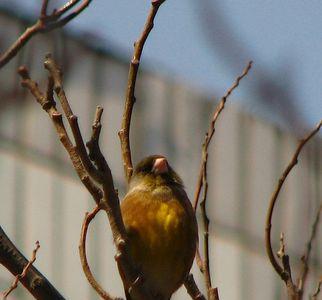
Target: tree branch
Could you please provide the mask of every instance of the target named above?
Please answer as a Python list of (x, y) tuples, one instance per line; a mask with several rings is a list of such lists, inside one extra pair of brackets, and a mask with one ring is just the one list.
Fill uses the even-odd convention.
[(42, 33), (51, 31), (66, 24), (78, 15), (89, 5), (92, 0), (83, 0), (81, 4), (73, 11), (65, 17), (62, 16), (68, 12), (71, 8), (77, 4), (81, 0), (70, 0), (64, 5), (60, 8), (56, 9), (50, 14), (48, 15), (47, 11), (49, 0), (43, 0), (39, 17), (35, 24), (27, 28), (15, 42), (9, 47), (7, 51), (0, 56), (0, 69), (10, 61), (18, 52), (32, 37), (38, 33)]
[(49, 82), (47, 88), (46, 96), (41, 92), (39, 88), (37, 83), (31, 79), (26, 67), (20, 67), (18, 72), (23, 79), (22, 82), (22, 86), (28, 89), (33, 95), (37, 101), (47, 113), (51, 119), (54, 125), (60, 140), (67, 152), (80, 179), (85, 186), (88, 190), (97, 204), (99, 203), (103, 196), (102, 192), (95, 184), (90, 178), (84, 167), (82, 162), (77, 152), (76, 147), (72, 143), (67, 133), (65, 126), (64, 126), (61, 113), (56, 109), (56, 105), (54, 101), (52, 96), (48, 98), (48, 95), (52, 95), (52, 90), (50, 90), (53, 86), (54, 77), (49, 75)]
[[(278, 263), (274, 255), (272, 248), (271, 240), (271, 236), (272, 218), (276, 202), (281, 189), (288, 175), (296, 164), (297, 164), (299, 155), (303, 148), (306, 144), (320, 129), (322, 125), (322, 119), (317, 125), (315, 129), (310, 132), (304, 139), (300, 141), (292, 158), (290, 162), (284, 171), (277, 184), (276, 188), (271, 197), (267, 213), (266, 222), (265, 233), (266, 251), (271, 263), (273, 267), (277, 273), (285, 283), (287, 285), (288, 293), (291, 298), (296, 299), (294, 298), (298, 293), (298, 289), (293, 283), (291, 275), (291, 269), (288, 262), (283, 262), (283, 267)], [(287, 258), (284, 258), (288, 260), (288, 256), (284, 256)]]
[(240, 76), (237, 77), (234, 83), (228, 90), (224, 96), (221, 99), (214, 112), (208, 131), (205, 136), (204, 142), (202, 146), (202, 158), (200, 168), (199, 176), (196, 189), (194, 200), (194, 209), (196, 213), (202, 188), (203, 188), (203, 198), (200, 204), (201, 208), (203, 224), (204, 228), (204, 260), (202, 259), (198, 247), (196, 253), (196, 260), (199, 267), (204, 276), (208, 294), (208, 299), (213, 300), (213, 299), (218, 300), (219, 299), (218, 292), (217, 288), (212, 288), (210, 269), (209, 262), (209, 220), (207, 215), (206, 206), (208, 188), (207, 175), (208, 152), (208, 148), (213, 137), (215, 132), (215, 128), (216, 122), (219, 116), (223, 110), (226, 102), (228, 98), (234, 90), (238, 87), (240, 82), (248, 73), (252, 66), (252, 61), (250, 61)]
[(320, 293), (322, 284), (322, 275), (321, 278), (318, 283), (315, 291), (310, 298), (312, 300), (318, 300), (318, 298), (317, 298)]
[[(127, 236), (121, 214), (118, 195), (114, 187), (113, 177), (110, 169), (106, 161), (99, 148), (98, 140), (100, 129), (100, 121), (102, 109), (98, 108), (94, 121), (92, 137), (90, 142), (88, 143), (91, 157), (87, 154), (77, 122), (77, 118), (73, 113), (67, 99), (63, 88), (61, 71), (52, 58), (51, 55), (47, 55), (44, 65), (49, 72), (49, 79), (47, 87), (47, 91), (45, 95), (39, 90), (37, 83), (30, 79), (27, 69), (24, 67), (19, 68), (19, 73), (23, 79), (21, 84), (30, 90), (36, 99), (51, 118), (53, 122), (61, 142), (68, 153), (75, 169), (80, 179), (91, 194), (94, 200), (99, 207), (105, 211), (108, 217), (117, 251), (116, 258), (124, 286), (126, 290), (131, 290), (131, 294), (140, 299), (153, 299), (151, 292), (142, 284), (133, 284), (138, 282), (138, 278), (142, 278), (142, 276), (134, 266), (129, 254), (128, 247)], [(72, 130), (73, 136), (76, 142), (75, 147), (69, 137), (62, 121), (62, 114), (57, 111), (52, 95), (54, 91), (61, 104), (64, 114), (67, 119)], [(101, 186), (100, 189), (93, 181), (97, 181)], [(95, 162), (97, 168), (91, 164), (91, 160)]]
[(99, 145), (99, 139), (102, 125), (101, 124), (101, 119), (103, 112), (103, 108), (99, 106), (96, 109), (95, 115), (92, 127), (92, 134), (91, 139), (86, 143), (87, 149), (88, 147), (89, 152), (88, 156), (95, 164), (97, 168), (100, 172), (104, 173), (107, 168), (107, 163), (102, 153), (101, 152)]
[[(35, 299), (42, 300), (64, 300), (64, 298), (47, 279), (44, 275), (43, 275), (32, 265), (30, 265), (25, 275), (19, 279), (26, 289), (32, 294)], [(15, 276), (22, 273), (24, 268), (28, 265), (28, 260), (24, 256), (16, 247), (5, 233), (0, 225), (0, 263), (7, 269)]]
[(6, 300), (8, 295), (14, 290), (18, 287), (18, 282), (25, 277), (29, 269), (36, 260), (36, 256), (37, 252), (40, 247), (39, 241), (36, 241), (36, 246), (34, 250), (33, 249), (32, 257), (27, 264), (23, 269), (23, 270), (20, 274), (16, 275), (14, 280), (12, 284), (3, 294), (3, 300)]
[(93, 275), (91, 271), (87, 260), (86, 249), (86, 240), (89, 223), (95, 218), (96, 214), (102, 209), (98, 206), (97, 205), (91, 213), (86, 213), (85, 216), (83, 223), (81, 232), (81, 236), (79, 244), (79, 251), (81, 262), (83, 269), (83, 270), (88, 281), (95, 290), (103, 299), (108, 300), (121, 300), (121, 298), (115, 298), (106, 292), (96, 280)]
[[(238, 87), (240, 82), (248, 73), (252, 66), (253, 62), (251, 61), (250, 61), (240, 76), (238, 76), (233, 84), (228, 90), (226, 93), (221, 99), (215, 110), (207, 133), (204, 142), (206, 150), (208, 150), (209, 145), (215, 132), (215, 126), (218, 118), (225, 106), (225, 104), (228, 98), (234, 90)], [(197, 208), (200, 195), (203, 184), (203, 170), (205, 162), (202, 158), (200, 169), (198, 181), (194, 199), (194, 206), (195, 212)], [(203, 158), (204, 154), (202, 154)]]
[(130, 130), (131, 118), (134, 104), (136, 100), (135, 95), (135, 89), (137, 76), (141, 57), (144, 45), (154, 25), (154, 20), (160, 6), (166, 0), (151, 0), (151, 7), (145, 24), (142, 32), (138, 40), (134, 44), (134, 51), (130, 65), (128, 77), (125, 105), (123, 115), (122, 121), (121, 128), (119, 132), (119, 136), (121, 143), (123, 161), (125, 176), (128, 182), (132, 176), (133, 168), (131, 155), (130, 140), (129, 136), (130, 134)]
[(191, 297), (194, 300), (206, 300), (205, 296), (201, 293), (196, 283), (192, 274), (189, 274), (185, 282), (184, 281), (184, 285), (188, 293)]
[(76, 145), (77, 150), (84, 167), (90, 176), (96, 181), (100, 183), (103, 181), (102, 175), (93, 165), (90, 160), (85, 147), (81, 133), (79, 128), (77, 116), (74, 115), (66, 97), (63, 86), (62, 72), (58, 66), (52, 58), (51, 55), (47, 55), (46, 59), (44, 63), (45, 68), (51, 73), (52, 83), (48, 83), (54, 90), (62, 106), (65, 115), (67, 119), (72, 130)]
[(301, 274), (298, 280), (298, 284), (297, 286), (300, 294), (302, 295), (304, 291), (304, 288), (307, 277), (309, 270), (309, 265), (312, 247), (312, 244), (316, 236), (318, 227), (320, 221), (320, 217), (322, 210), (322, 203), (321, 203), (316, 214), (312, 227), (311, 234), (309, 239), (307, 243), (305, 254), (301, 257), (302, 263), (302, 267)]

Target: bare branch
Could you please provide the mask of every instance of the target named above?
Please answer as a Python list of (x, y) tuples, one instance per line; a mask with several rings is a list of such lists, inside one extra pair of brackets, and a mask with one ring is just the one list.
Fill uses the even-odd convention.
[(16, 289), (20, 280), (25, 277), (29, 269), (36, 260), (36, 256), (37, 252), (40, 247), (39, 241), (36, 241), (36, 246), (32, 253), (32, 257), (31, 258), (20, 274), (16, 275), (16, 276), (12, 284), (3, 294), (3, 300), (7, 299), (7, 297), (12, 291)]
[(46, 69), (50, 72), (51, 76), (48, 78), (52, 78), (52, 82), (53, 88), (57, 94), (59, 100), (60, 100), (63, 110), (71, 128), (75, 139), (77, 151), (86, 170), (93, 179), (98, 182), (101, 183), (103, 179), (101, 174), (95, 168), (91, 162), (88, 156), (83, 140), (79, 127), (78, 122), (77, 116), (74, 115), (66, 97), (63, 86), (62, 73), (57, 65), (52, 58), (50, 54), (48, 54), (44, 63)]
[[(228, 98), (234, 90), (238, 87), (240, 82), (248, 73), (252, 66), (253, 62), (251, 61), (250, 61), (240, 76), (238, 76), (233, 84), (222, 98), (216, 108), (207, 133), (204, 144), (205, 144), (206, 150), (208, 150), (208, 147), (210, 143), (215, 132), (215, 128), (216, 122), (218, 118), (225, 106), (225, 104)], [(194, 199), (194, 207), (195, 211), (196, 211), (202, 187), (203, 177), (204, 160), (202, 160), (200, 168), (199, 176), (197, 184), (197, 186)], [(204, 156), (204, 154), (201, 155)]]
[(99, 145), (99, 141), (102, 124), (101, 126), (101, 119), (103, 112), (103, 108), (99, 106), (96, 109), (95, 115), (92, 127), (92, 134), (91, 139), (86, 143), (87, 149), (88, 147), (89, 152), (88, 156), (95, 164), (99, 172), (103, 174), (105, 173), (108, 168), (107, 162), (106, 161), (100, 149)]
[(219, 299), (218, 293), (217, 289), (212, 288), (210, 269), (209, 262), (209, 221), (206, 210), (206, 205), (208, 188), (207, 177), (208, 149), (213, 136), (214, 136), (216, 122), (220, 114), (223, 110), (226, 102), (228, 98), (234, 90), (238, 87), (240, 82), (248, 73), (252, 66), (252, 62), (250, 61), (240, 76), (237, 77), (234, 83), (228, 90), (224, 96), (221, 99), (214, 112), (208, 131), (205, 136), (204, 142), (202, 146), (202, 158), (200, 168), (199, 176), (196, 189), (194, 201), (194, 208), (195, 212), (197, 209), (201, 191), (203, 187), (203, 198), (200, 204), (202, 213), (202, 217), (204, 228), (204, 260), (202, 259), (200, 254), (199, 249), (197, 249), (196, 256), (197, 263), (200, 269), (204, 276), (207, 289), (208, 293), (208, 299)]
[(282, 261), (282, 265), (283, 267), (284, 273), (286, 273), (288, 278), (287, 283), (287, 284), (289, 291), (288, 291), (290, 295), (295, 295), (297, 291), (296, 290), (294, 287), (292, 276), (291, 268), (289, 260), (289, 255), (286, 254), (286, 247), (284, 238), (284, 234), (285, 233), (281, 232), (280, 237), (280, 248), (277, 253), (278, 258)]
[(307, 243), (305, 254), (301, 257), (302, 263), (302, 267), (301, 274), (298, 280), (298, 289), (301, 294), (303, 294), (305, 284), (309, 269), (309, 265), (312, 247), (312, 244), (316, 236), (322, 210), (322, 203), (321, 203), (316, 214), (312, 227), (311, 234)]
[(50, 0), (43, 0), (43, 2), (41, 8), (40, 14), (40, 18), (46, 18), (48, 5)]
[(320, 293), (322, 284), (322, 275), (321, 278), (319, 281), (317, 285), (317, 287), (315, 291), (310, 298), (312, 300), (318, 300), (318, 298), (317, 298)]
[[(317, 125), (315, 129), (310, 132), (304, 139), (300, 141), (292, 158), (290, 162), (284, 171), (278, 182), (276, 188), (271, 197), (267, 214), (265, 231), (266, 251), (272, 265), (275, 270), (286, 284), (288, 288), (289, 295), (297, 294), (297, 287), (293, 284), (291, 276), (291, 270), (289, 266), (289, 262), (284, 262), (282, 267), (277, 261), (272, 250), (271, 237), (272, 218), (275, 205), (277, 201), (279, 193), (288, 175), (291, 171), (298, 161), (298, 157), (301, 151), (308, 141), (320, 130), (322, 124), (321, 120)], [(287, 268), (284, 267), (288, 264)], [(288, 256), (286, 258), (288, 261)]]
[(287, 167), (284, 171), (271, 198), (267, 216), (266, 223), (265, 238), (266, 236), (266, 250), (270, 260), (273, 266), (276, 271), (282, 278), (284, 280), (283, 270), (276, 260), (274, 256), (271, 244), (271, 226), (272, 228), (271, 222), (275, 205), (280, 191), (282, 187), (285, 180), (292, 169), (298, 162), (298, 157), (301, 151), (304, 146), (319, 130), (321, 126), (322, 120), (316, 127), (305, 139), (301, 140), (293, 156), (291, 161)]
[(106, 292), (96, 280), (91, 271), (87, 260), (86, 249), (86, 241), (87, 233), (90, 222), (94, 219), (96, 215), (96, 214), (102, 209), (98, 206), (97, 205), (91, 213), (86, 213), (85, 216), (82, 227), (81, 236), (79, 244), (79, 253), (83, 270), (88, 281), (95, 290), (103, 299), (108, 300), (121, 300), (121, 298), (115, 298)]
[(204, 263), (201, 257), (200, 251), (198, 246), (197, 248), (196, 251), (196, 257), (195, 257), (197, 265), (201, 273), (204, 273)]
[(78, 3), (81, 1), (79, 0), (69, 0), (68, 2), (64, 4), (61, 8), (57, 9), (54, 10), (52, 14), (56, 19), (60, 18), (60, 17), (73, 7)]
[(65, 13), (78, 3), (81, 0), (72, 0), (67, 3), (61, 8), (57, 10), (54, 10), (52, 14), (48, 16), (48, 23), (42, 31), (43, 32), (48, 32), (57, 28), (62, 27), (65, 25), (77, 16), (90, 4), (92, 0), (83, 0), (83, 2), (73, 11), (68, 15), (62, 18), (61, 18), (64, 13)]
[[(208, 190), (207, 173), (207, 169), (208, 155), (206, 148), (205, 149), (206, 145), (204, 143), (203, 148), (203, 160), (204, 162), (202, 182), (203, 182), (203, 198), (200, 204), (201, 208), (203, 224), (204, 228), (204, 252), (203, 269), (203, 273), (205, 281), (208, 294), (208, 299), (210, 300), (214, 300), (214, 295), (211, 291), (213, 290), (212, 287), (210, 270), (209, 247), (209, 219), (207, 215), (206, 207), (206, 203)], [(207, 134), (205, 140), (209, 138), (208, 137)]]
[(189, 274), (185, 282), (184, 283), (186, 289), (188, 293), (191, 297), (194, 300), (206, 300), (205, 296), (201, 293), (196, 283), (192, 274)]
[[(28, 272), (26, 272), (25, 276), (20, 278), (20, 281), (28, 291), (32, 294), (35, 299), (44, 300), (52, 299), (63, 300), (64, 298), (47, 279), (44, 275), (42, 275), (32, 264), (28, 268)], [(15, 276), (22, 273), (24, 269), (29, 262), (24, 256), (16, 247), (8, 237), (0, 226), (0, 263), (7, 269)]]
[(280, 237), (280, 248), (277, 253), (277, 256), (281, 259), (285, 254), (285, 248), (286, 248), (284, 240), (284, 234), (285, 233), (281, 232)]
[[(40, 91), (37, 84), (31, 80), (26, 67), (19, 68), (19, 73), (23, 79), (22, 84), (30, 90), (30, 91), (52, 119), (61, 142), (68, 153), (75, 169), (79, 177), (88, 190), (99, 207), (105, 211), (108, 217), (117, 251), (116, 259), (125, 289), (131, 292), (134, 297), (140, 299), (154, 299), (150, 291), (142, 284), (144, 280), (138, 281), (142, 276), (135, 268), (128, 251), (127, 235), (121, 214), (118, 195), (114, 185), (113, 177), (110, 169), (105, 159), (100, 150), (98, 142), (101, 125), (100, 120), (102, 113), (102, 109), (98, 108), (94, 121), (92, 137), (89, 146), (91, 159), (87, 154), (78, 125), (76, 116), (73, 113), (67, 99), (63, 88), (61, 71), (50, 55), (46, 56), (45, 67), (50, 73), (46, 96)], [(76, 146), (73, 145), (67, 133), (62, 120), (62, 114), (58, 112), (52, 99), (52, 89), (61, 103), (62, 108), (72, 130), (74, 138), (76, 142)], [(95, 180), (102, 186), (102, 190), (92, 181)], [(97, 165), (98, 170), (92, 165), (91, 160)]]
[(154, 25), (154, 20), (159, 8), (164, 1), (165, 0), (152, 0), (151, 3), (151, 7), (145, 24), (142, 32), (139, 38), (134, 45), (134, 51), (129, 70), (125, 104), (123, 115), (121, 128), (119, 132), (119, 136), (121, 143), (123, 162), (125, 175), (128, 183), (132, 175), (133, 169), (131, 154), (130, 141), (129, 134), (130, 136), (130, 128), (132, 112), (134, 104), (136, 100), (135, 95), (135, 89), (137, 76), (141, 57), (144, 45)]
[(9, 62), (28, 41), (35, 35), (39, 33), (48, 32), (62, 26), (66, 24), (78, 15), (90, 4), (92, 0), (83, 0), (81, 4), (73, 11), (68, 15), (64, 17), (62, 16), (66, 13), (75, 5), (81, 0), (73, 0), (69, 1), (60, 8), (55, 10), (48, 16), (47, 11), (49, 0), (43, 0), (41, 8), (39, 17), (35, 24), (27, 28), (15, 42), (9, 47), (7, 51), (0, 56), (0, 69)]
[(36, 82), (33, 81), (30, 77), (28, 71), (26, 67), (19, 67), (19, 75), (23, 78), (22, 82), (22, 86), (28, 89), (33, 95), (37, 101), (48, 114), (52, 120), (56, 130), (61, 142), (68, 153), (75, 169), (80, 179), (98, 204), (103, 196), (102, 192), (94, 183), (89, 177), (86, 171), (78, 154), (76, 149), (72, 143), (68, 135), (62, 120), (62, 116), (56, 108), (55, 103), (51, 95), (47, 100), (47, 96), (52, 94), (52, 89), (54, 77), (50, 75), (49, 83), (48, 83), (46, 96), (41, 92)]

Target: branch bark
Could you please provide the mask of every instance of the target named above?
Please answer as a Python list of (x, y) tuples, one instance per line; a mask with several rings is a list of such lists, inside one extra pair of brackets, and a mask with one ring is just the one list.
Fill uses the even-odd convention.
[(141, 57), (145, 43), (154, 25), (154, 20), (159, 9), (161, 5), (165, 0), (151, 0), (151, 7), (145, 24), (142, 32), (138, 40), (134, 44), (134, 51), (130, 65), (128, 79), (125, 104), (122, 121), (121, 128), (119, 132), (119, 136), (121, 144), (122, 154), (125, 176), (128, 182), (129, 182), (132, 175), (133, 169), (132, 159), (131, 155), (130, 138), (130, 130), (131, 118), (134, 104), (136, 100), (135, 95), (135, 89), (137, 76)]
[(322, 210), (322, 201), (318, 209), (312, 226), (311, 234), (306, 246), (306, 250), (304, 254), (301, 259), (302, 261), (302, 268), (300, 276), (298, 280), (298, 285), (297, 285), (300, 295), (302, 296), (303, 294), (306, 281), (309, 270), (309, 266), (310, 260), (311, 255), (312, 245), (316, 236)]
[[(26, 289), (32, 294), (35, 299), (42, 300), (63, 300), (65, 299), (48, 280), (45, 276), (38, 271), (32, 264), (28, 269), (28, 271), (25, 276), (19, 279)], [(0, 225), (0, 263), (7, 269), (15, 276), (21, 274), (23, 270), (29, 262), (21, 252), (17, 248), (5, 233)]]
[(207, 214), (206, 205), (208, 189), (207, 174), (208, 152), (208, 148), (214, 135), (215, 131), (215, 126), (218, 118), (225, 106), (226, 101), (233, 91), (238, 87), (240, 82), (248, 73), (252, 66), (252, 62), (250, 61), (240, 76), (237, 77), (234, 83), (228, 90), (219, 103), (215, 110), (208, 130), (205, 136), (203, 145), (202, 146), (202, 157), (197, 185), (194, 200), (194, 209), (196, 213), (198, 205), (199, 200), (202, 189), (203, 189), (203, 195), (202, 202), (200, 203), (202, 215), (202, 219), (204, 228), (204, 259), (202, 259), (199, 251), (199, 247), (197, 247), (196, 258), (197, 263), (200, 269), (204, 276), (206, 286), (209, 300), (219, 300), (219, 297), (217, 288), (213, 288), (212, 286), (209, 262), (209, 220)]
[[(88, 145), (91, 155), (87, 154), (79, 128), (77, 118), (73, 113), (64, 91), (62, 79), (62, 72), (50, 55), (47, 55), (44, 64), (49, 73), (49, 77), (46, 94), (41, 92), (36, 82), (31, 79), (27, 70), (24, 66), (19, 69), (19, 73), (22, 78), (22, 85), (28, 89), (33, 95), (52, 120), (62, 144), (69, 155), (75, 169), (80, 179), (92, 196), (96, 204), (107, 213), (117, 251), (116, 259), (125, 289), (130, 290), (132, 295), (139, 299), (153, 299), (153, 296), (144, 284), (136, 284), (142, 276), (134, 266), (134, 264), (131, 260), (128, 249), (128, 240), (120, 210), (118, 194), (114, 186), (113, 177), (110, 169), (106, 161), (99, 148), (98, 142), (100, 129), (100, 120), (102, 113), (102, 109), (98, 108), (94, 121), (92, 138)], [(63, 123), (63, 115), (56, 108), (54, 100), (53, 93), (55, 93), (62, 106), (64, 114), (70, 125), (76, 145), (73, 144), (69, 136)], [(91, 161), (95, 163), (96, 167), (92, 165)], [(96, 182), (102, 187), (98, 187)]]
[(106, 292), (96, 280), (91, 271), (87, 260), (86, 249), (86, 241), (87, 233), (90, 222), (94, 219), (96, 215), (96, 214), (102, 209), (98, 206), (97, 205), (91, 213), (86, 213), (83, 223), (82, 227), (81, 236), (79, 244), (79, 251), (81, 262), (83, 269), (85, 275), (88, 281), (96, 292), (104, 299), (107, 300), (123, 300), (120, 298), (116, 298), (112, 297), (109, 293)]
[(38, 242), (37, 240), (35, 249), (33, 251), (31, 259), (28, 262), (26, 266), (25, 266), (20, 274), (16, 275), (14, 280), (12, 284), (3, 294), (3, 300), (6, 300), (9, 294), (17, 288), (18, 286), (19, 281), (21, 281), (26, 275), (32, 265), (36, 260), (36, 254), (40, 247), (39, 240)]
[(287, 288), (288, 295), (290, 299), (301, 299), (301, 295), (303, 291), (300, 293), (298, 288), (293, 282), (291, 274), (291, 268), (289, 264), (289, 259), (288, 255), (282, 255), (282, 266), (279, 264), (274, 255), (272, 247), (271, 238), (272, 219), (276, 201), (277, 203), (278, 196), (287, 177), (291, 171), (298, 162), (298, 158), (302, 150), (307, 143), (320, 129), (322, 125), (322, 119), (317, 125), (304, 139), (300, 141), (292, 158), (290, 162), (284, 171), (282, 175), (278, 181), (276, 188), (271, 197), (267, 213), (266, 221), (265, 234), (266, 251), (270, 261), (272, 265), (276, 272), (286, 284)]
[(10, 61), (27, 43), (33, 36), (39, 33), (43, 33), (51, 31), (57, 28), (62, 27), (77, 16), (90, 4), (92, 0), (83, 0), (81, 4), (73, 11), (68, 14), (69, 15), (64, 16), (64, 14), (71, 10), (74, 6), (80, 2), (80, 0), (70, 0), (60, 8), (56, 9), (50, 14), (47, 13), (47, 11), (49, 0), (43, 0), (39, 17), (35, 24), (26, 29), (20, 36), (0, 57), (0, 69)]
[(205, 296), (202, 294), (197, 285), (192, 274), (189, 274), (185, 282), (184, 281), (184, 285), (188, 293), (193, 300), (206, 300)]

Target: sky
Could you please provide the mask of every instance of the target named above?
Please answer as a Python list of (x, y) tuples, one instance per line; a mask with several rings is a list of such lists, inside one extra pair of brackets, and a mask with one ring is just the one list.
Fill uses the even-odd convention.
[[(268, 0), (264, 1), (246, 0), (241, 1), (233, 0), (220, 1), (214, 0), (167, 0), (161, 7), (155, 21), (155, 26), (144, 50), (142, 64), (156, 72), (160, 72), (203, 90), (215, 97), (222, 96), (250, 59), (254, 61), (254, 66), (249, 76), (238, 89), (234, 97), (240, 106), (251, 112), (265, 116), (265, 110), (270, 110), (269, 117), (274, 120), (274, 113), (280, 114), (285, 117), (288, 113), (288, 106), (278, 106), (284, 96), (284, 88), (297, 109), (296, 114), (309, 126), (315, 125), (322, 116), (322, 17), (322, 2), (317, 0), (306, 1), (300, 0)], [(101, 38), (103, 44), (122, 51), (130, 58), (133, 43), (138, 36), (145, 21), (150, 2), (145, 0), (116, 0), (93, 0), (90, 6), (77, 18), (67, 25), (67, 29), (80, 30), (93, 33)], [(279, 96), (262, 106), (258, 89), (262, 77), (274, 82), (274, 86), (278, 91)], [(39, 10), (40, 0), (15, 0), (16, 4), (22, 7), (27, 13), (36, 15)], [(0, 0), (4, 3), (12, 3), (12, 0)], [(51, 1), (56, 4), (63, 1)], [(274, 106), (272, 111), (270, 105)]]

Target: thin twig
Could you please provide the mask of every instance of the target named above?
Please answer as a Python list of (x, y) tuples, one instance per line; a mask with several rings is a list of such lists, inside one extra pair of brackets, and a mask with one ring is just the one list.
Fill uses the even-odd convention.
[(298, 157), (302, 149), (305, 145), (319, 130), (321, 126), (322, 122), (321, 120), (314, 130), (305, 138), (301, 140), (293, 156), (291, 161), (286, 168), (283, 173), (279, 180), (276, 188), (271, 198), (268, 210), (266, 221), (265, 235), (266, 239), (266, 250), (272, 265), (278, 274), (283, 278), (283, 269), (276, 260), (272, 249), (271, 240), (271, 229), (272, 225), (271, 222), (275, 205), (277, 201), (278, 196), (283, 184), (287, 177), (290, 172), (297, 163), (298, 161)]
[[(64, 300), (64, 298), (53, 285), (49, 282), (47, 278), (37, 270), (37, 268), (31, 265), (25, 277), (20, 279), (21, 284), (28, 290), (35, 299), (44, 300), (51, 299)], [(0, 225), (0, 264), (4, 266), (7, 269), (15, 276), (21, 273), (24, 268), (28, 263), (28, 259), (21, 253), (9, 238), (4, 231)]]
[[(52, 120), (56, 130), (61, 142), (68, 153), (75, 169), (80, 179), (89, 191), (95, 200), (98, 205), (103, 196), (102, 192), (95, 184), (90, 178), (87, 173), (78, 154), (76, 149), (72, 143), (68, 135), (65, 127), (63, 123), (62, 116), (56, 108), (55, 103), (53, 100), (52, 95), (48, 100), (46, 96), (51, 95), (53, 86), (50, 82), (47, 86), (48, 89), (45, 95), (41, 92), (39, 88), (37, 83), (31, 79), (26, 67), (19, 67), (19, 75), (23, 78), (22, 82), (22, 86), (28, 89), (33, 95), (37, 101), (48, 114)], [(49, 82), (52, 80), (54, 79), (49, 79)], [(49, 78), (53, 78), (51, 75)]]
[(280, 248), (277, 253), (277, 256), (281, 259), (285, 254), (285, 248), (286, 248), (284, 240), (284, 234), (285, 233), (281, 232), (280, 237)]
[(53, 12), (52, 16), (57, 19), (59, 18), (69, 10), (77, 4), (81, 0), (69, 0), (68, 2), (64, 4), (61, 8), (57, 9)]
[[(225, 104), (228, 98), (235, 89), (239, 86), (240, 82), (248, 73), (252, 66), (253, 62), (251, 61), (250, 61), (240, 76), (238, 76), (233, 84), (228, 90), (224, 96), (221, 99), (214, 112), (213, 117), (210, 124), (205, 141), (206, 149), (207, 150), (210, 143), (215, 132), (215, 128), (216, 122), (218, 118), (225, 106)], [(196, 211), (198, 204), (201, 191), (203, 185), (202, 183), (203, 179), (203, 175), (204, 161), (202, 160), (200, 168), (199, 176), (197, 184), (197, 186), (194, 199), (194, 206), (193, 204), (195, 211)]]
[(97, 281), (92, 273), (88, 263), (86, 252), (86, 241), (87, 233), (90, 222), (94, 219), (96, 215), (96, 214), (102, 209), (98, 206), (97, 205), (91, 213), (86, 213), (85, 216), (82, 227), (80, 240), (79, 245), (79, 253), (81, 262), (83, 269), (83, 270), (88, 281), (95, 290), (103, 299), (108, 300), (121, 300), (121, 298), (115, 298), (105, 291)]
[[(209, 300), (214, 300), (213, 295), (211, 292), (212, 288), (211, 276), (210, 271), (209, 246), (209, 219), (207, 215), (206, 206), (207, 197), (208, 189), (207, 174), (207, 170), (208, 154), (205, 148), (206, 146), (204, 143), (203, 147), (204, 151), (203, 152), (204, 156), (203, 159), (204, 163), (203, 174), (203, 195), (202, 200), (200, 204), (201, 208), (203, 224), (204, 228), (204, 254), (203, 269), (203, 273), (205, 280)], [(207, 135), (205, 139), (207, 140)]]
[(38, 33), (48, 32), (62, 26), (66, 24), (78, 15), (90, 4), (92, 0), (83, 0), (81, 4), (73, 11), (68, 14), (67, 16), (63, 17), (63, 15), (69, 11), (73, 6), (77, 4), (80, 0), (73, 0), (69, 1), (60, 8), (56, 9), (50, 14), (47, 13), (47, 11), (49, 0), (43, 0), (41, 8), (39, 17), (35, 24), (27, 28), (13, 44), (0, 57), (0, 69), (10, 61), (18, 52), (32, 37)]
[(132, 176), (133, 168), (131, 155), (130, 140), (130, 130), (131, 118), (134, 104), (136, 100), (135, 95), (135, 89), (137, 76), (141, 57), (144, 45), (154, 25), (154, 20), (159, 8), (164, 1), (165, 0), (152, 0), (151, 3), (151, 7), (145, 24), (142, 32), (139, 38), (134, 45), (134, 51), (129, 70), (125, 104), (122, 121), (121, 128), (119, 132), (119, 136), (121, 143), (123, 161), (125, 176), (128, 182)]
[(197, 247), (196, 252), (196, 257), (195, 257), (197, 265), (201, 273), (204, 273), (204, 263), (202, 259), (199, 247)]
[(322, 282), (322, 275), (321, 278), (318, 283), (315, 291), (311, 296), (310, 299), (312, 300), (316, 300), (319, 298), (317, 298), (321, 290)]
[(207, 177), (208, 149), (215, 132), (215, 126), (218, 118), (225, 106), (226, 101), (233, 91), (238, 87), (240, 82), (248, 73), (252, 66), (252, 61), (250, 61), (240, 76), (238, 76), (233, 84), (226, 93), (221, 99), (215, 110), (208, 130), (205, 136), (204, 142), (202, 146), (202, 158), (200, 168), (199, 176), (196, 189), (194, 201), (194, 209), (196, 213), (198, 205), (200, 194), (203, 187), (203, 198), (200, 204), (202, 213), (202, 217), (204, 228), (204, 260), (202, 259), (200, 253), (198, 248), (196, 254), (196, 260), (199, 267), (204, 276), (208, 294), (208, 299), (219, 299), (218, 292), (217, 288), (212, 288), (211, 277), (209, 263), (209, 221), (206, 210), (206, 205), (208, 188)]
[(301, 274), (298, 280), (298, 289), (301, 294), (303, 294), (304, 288), (308, 273), (309, 269), (309, 265), (312, 247), (312, 244), (317, 234), (318, 224), (319, 226), (320, 217), (322, 210), (322, 201), (321, 203), (316, 214), (312, 227), (311, 234), (307, 243), (306, 248), (305, 254), (301, 257), (302, 263), (302, 267)]
[(92, 128), (92, 134), (90, 140), (86, 143), (87, 149), (88, 147), (89, 152), (88, 156), (95, 164), (99, 172), (103, 174), (105, 173), (108, 167), (107, 163), (100, 149), (99, 145), (99, 141), (102, 124), (101, 126), (101, 120), (103, 112), (103, 108), (99, 106), (97, 106), (93, 123)]
[(187, 278), (184, 283), (186, 289), (188, 293), (193, 300), (206, 300), (205, 296), (202, 294), (197, 285), (192, 274), (189, 274)]
[(31, 258), (21, 273), (21, 274), (16, 275), (16, 276), (12, 284), (3, 294), (3, 300), (7, 299), (7, 297), (13, 290), (17, 288), (18, 284), (18, 283), (21, 279), (25, 277), (29, 269), (36, 260), (36, 256), (37, 252), (40, 247), (39, 241), (36, 241), (36, 246), (32, 253), (32, 257)]
[(289, 255), (286, 253), (286, 249), (284, 233), (282, 232), (281, 231), (280, 238), (280, 248), (277, 253), (278, 258), (281, 260), (284, 272), (285, 273), (286, 273), (288, 278), (287, 283), (289, 296), (290, 295), (292, 296), (291, 298), (292, 300), (294, 296), (297, 295), (297, 291), (294, 286), (292, 276), (291, 268), (289, 259)]
[(63, 85), (62, 72), (58, 66), (52, 58), (50, 54), (48, 54), (44, 63), (45, 68), (50, 72), (53, 82), (53, 88), (57, 94), (58, 98), (59, 99), (66, 117), (72, 130), (74, 138), (75, 138), (76, 148), (83, 164), (86, 170), (93, 179), (101, 184), (103, 181), (102, 174), (95, 168), (91, 162), (87, 153), (81, 133), (79, 128), (77, 116), (73, 114), (73, 112), (67, 100), (66, 95), (64, 91)]
[(267, 214), (265, 232), (266, 251), (271, 263), (273, 267), (277, 273), (287, 285), (289, 295), (297, 294), (297, 287), (293, 284), (290, 271), (291, 271), (289, 266), (289, 270), (285, 269), (285, 262), (282, 267), (277, 261), (272, 250), (271, 237), (272, 218), (274, 210), (275, 205), (277, 201), (280, 191), (288, 175), (296, 164), (297, 164), (299, 155), (303, 148), (306, 144), (320, 129), (322, 125), (322, 119), (317, 125), (304, 139), (300, 141), (292, 158), (290, 162), (284, 171), (282, 175), (278, 181), (276, 188), (271, 197)]

